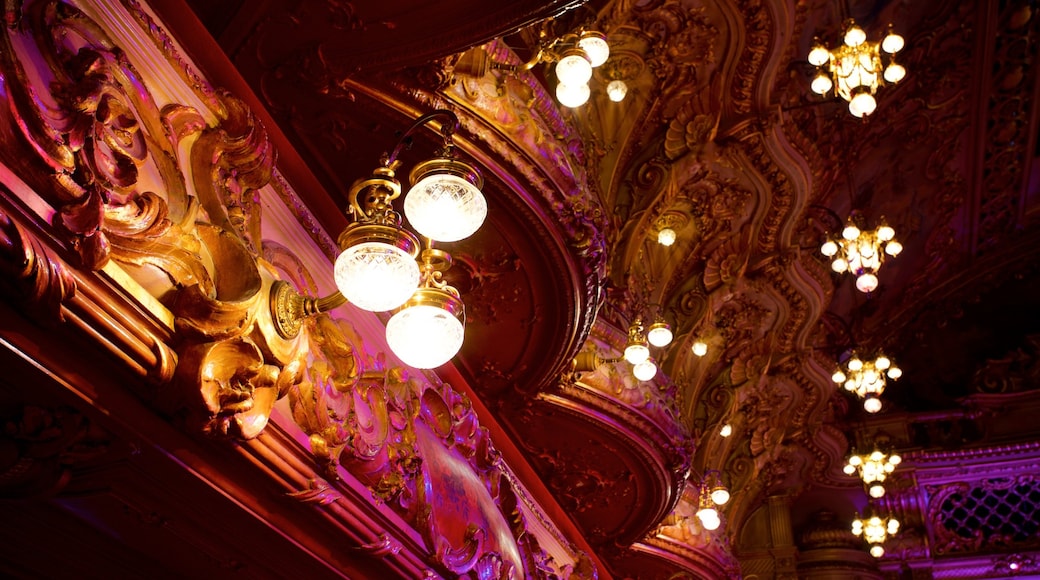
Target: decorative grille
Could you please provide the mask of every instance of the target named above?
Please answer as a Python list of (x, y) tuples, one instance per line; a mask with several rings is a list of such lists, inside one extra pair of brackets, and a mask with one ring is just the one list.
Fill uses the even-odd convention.
[(1040, 543), (1040, 481), (1030, 478), (984, 480), (971, 486), (963, 484), (946, 488), (945, 493), (935, 499), (940, 502), (936, 520), (937, 547), (939, 552), (972, 551), (987, 548), (997, 548)]

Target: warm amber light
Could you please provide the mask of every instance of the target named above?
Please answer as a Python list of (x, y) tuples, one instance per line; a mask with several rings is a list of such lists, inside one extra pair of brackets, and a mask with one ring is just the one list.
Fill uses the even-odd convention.
[(422, 235), (436, 241), (452, 242), (464, 239), (476, 232), (487, 218), (487, 203), (480, 189), (483, 182), (478, 172), (470, 165), (451, 158), (437, 158), (418, 165), (411, 173), (411, 179), (414, 184), (404, 199), (404, 211), (412, 227)]
[(346, 248), (335, 261), (334, 276), (338, 289), (349, 302), (365, 310), (376, 312), (388, 311), (396, 308), (408, 300), (417, 287), (420, 279), (420, 272), (414, 256), (399, 247), (380, 242), (364, 242)]
[(386, 340), (392, 351), (406, 364), (414, 368), (429, 369), (443, 365), (456, 355), (463, 343), (464, 328), (459, 316), (462, 308), (461, 301), (444, 291), (436, 288), (423, 288), (418, 290), (405, 306), (391, 317), (386, 326)]
[(675, 230), (671, 228), (666, 227), (661, 229), (658, 233), (657, 239), (658, 243), (664, 246), (669, 246), (673, 245), (677, 237)]
[(706, 343), (702, 341), (698, 340), (693, 343), (692, 348), (692, 352), (697, 356), (702, 357), (707, 354), (708, 347)]
[(658, 368), (654, 362), (650, 359), (647, 359), (633, 366), (633, 374), (635, 378), (641, 381), (648, 381), (653, 379), (657, 375)]
[(588, 83), (592, 75), (592, 66), (588, 57), (585, 52), (579, 49), (570, 49), (564, 53), (563, 57), (558, 62), (555, 69), (557, 78), (561, 84), (568, 85), (580, 85)]
[(595, 68), (600, 66), (608, 60), (610, 52), (609, 45), (605, 37), (602, 33), (591, 31), (585, 31), (578, 42), (578, 47), (584, 51), (587, 56), (591, 66)]
[(557, 85), (556, 92), (558, 101), (564, 106), (572, 108), (578, 107), (586, 103), (591, 95), (591, 91), (587, 83), (571, 84), (561, 83)]
[(658, 320), (649, 327), (647, 334), (647, 338), (650, 344), (659, 348), (664, 347), (670, 344), (673, 338), (673, 334), (670, 326), (662, 320)]
[(612, 81), (608, 84), (606, 89), (609, 99), (614, 102), (620, 102), (624, 100), (628, 91), (627, 83), (622, 80), (618, 79)]

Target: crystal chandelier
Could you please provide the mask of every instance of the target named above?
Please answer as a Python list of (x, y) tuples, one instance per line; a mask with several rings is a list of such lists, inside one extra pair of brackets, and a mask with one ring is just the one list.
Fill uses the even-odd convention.
[(901, 462), (901, 457), (896, 454), (889, 455), (877, 450), (868, 455), (860, 455), (854, 454), (850, 456), (842, 471), (848, 475), (853, 475), (858, 472), (864, 483), (868, 488), (869, 495), (874, 498), (883, 497), (885, 490), (883, 483), (888, 474), (892, 473), (897, 465)]
[(832, 376), (833, 381), (864, 400), (863, 405), (865, 410), (870, 413), (875, 413), (881, 410), (882, 404), (879, 397), (883, 392), (886, 385), (886, 378), (896, 380), (902, 375), (902, 371), (897, 367), (885, 355), (880, 354), (873, 360), (863, 360), (854, 354), (838, 368)]
[(898, 531), (900, 523), (894, 518), (884, 518), (874, 515), (865, 520), (861, 520), (858, 514), (852, 523), (852, 533), (857, 536), (862, 536), (870, 546), (869, 550), (871, 555), (876, 558), (880, 558), (884, 553), (884, 549), (882, 545), (889, 537), (895, 535)]
[(857, 227), (850, 216), (846, 226), (842, 231), (840, 236), (827, 241), (821, 247), (821, 253), (832, 259), (831, 268), (838, 273), (850, 272), (856, 276), (856, 288), (862, 292), (869, 293), (876, 289), (878, 284), (877, 274), (884, 260), (885, 255), (896, 257), (902, 250), (902, 245), (895, 238), (894, 229), (882, 222), (874, 231), (864, 231)]
[[(391, 153), (383, 155), (378, 166), (369, 177), (355, 181), (348, 193), (348, 214), (353, 220), (338, 237), (342, 252), (335, 261), (334, 276), (338, 291), (324, 299), (299, 295), (287, 282), (277, 281), (271, 289), (271, 314), (276, 329), (285, 339), (297, 336), (304, 318), (349, 302), (362, 309), (375, 312), (395, 311), (387, 325), (387, 343), (402, 361), (417, 368), (431, 368), (449, 361), (461, 348), (463, 329), (463, 304), (456, 290), (442, 281), (442, 274), (451, 264), (450, 254), (432, 247), (433, 241), (454, 242), (470, 236), (481, 226), (487, 215), (487, 203), (480, 190), (484, 181), (475, 167), (456, 158), (452, 136), (459, 126), (458, 117), (448, 110), (436, 110), (417, 119), (405, 132)], [(421, 245), (417, 236), (402, 227), (402, 217), (392, 206), (403, 190), (394, 172), (400, 165), (398, 158), (412, 132), (435, 120), (440, 120), (443, 145), (434, 158), (418, 164), (409, 175), (411, 186), (404, 200), (404, 211), (412, 228), (429, 241), (422, 253), (422, 266), (417, 262)]]
[(837, 95), (847, 101), (850, 113), (857, 117), (869, 116), (876, 108), (875, 92), (884, 83), (897, 83), (905, 77), (906, 69), (894, 61), (894, 55), (904, 47), (904, 38), (893, 33), (890, 25), (888, 33), (880, 43), (867, 41), (865, 32), (850, 19), (845, 31), (843, 44), (832, 51), (816, 39), (807, 59), (818, 70), (811, 84), (812, 91), (820, 95), (826, 95), (833, 87)]

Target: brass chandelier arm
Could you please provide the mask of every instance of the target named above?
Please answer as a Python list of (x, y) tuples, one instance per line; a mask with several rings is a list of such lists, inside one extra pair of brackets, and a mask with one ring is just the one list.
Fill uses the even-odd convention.
[(304, 320), (312, 316), (329, 311), (347, 303), (347, 299), (338, 291), (324, 297), (318, 298), (300, 294), (291, 284), (285, 281), (279, 280), (272, 283), (269, 299), (271, 316), (275, 329), (282, 338), (291, 339), (298, 335)]
[(410, 145), (410, 141), (408, 138), (414, 131), (434, 120), (439, 118), (442, 120), (441, 133), (446, 146), (451, 146), (452, 135), (460, 128), (460, 122), (457, 116), (452, 111), (445, 109), (438, 109), (425, 114), (418, 118), (413, 123), (401, 136), (395, 147), (389, 155), (384, 155), (383, 162), (384, 166), (389, 166), (397, 161), (397, 158), (403, 149)]

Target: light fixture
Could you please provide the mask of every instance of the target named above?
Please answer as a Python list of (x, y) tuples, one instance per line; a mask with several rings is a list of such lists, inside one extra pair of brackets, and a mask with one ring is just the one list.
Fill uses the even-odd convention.
[(727, 423), (720, 428), (719, 435), (724, 438), (729, 437), (732, 433), (733, 430), (731, 424)]
[(643, 326), (641, 320), (637, 318), (630, 326), (628, 330), (628, 337), (624, 353), (624, 359), (633, 365), (637, 365), (649, 359), (650, 353), (647, 341), (643, 331)]
[(901, 457), (896, 454), (888, 455), (878, 450), (866, 455), (860, 455), (854, 454), (850, 456), (842, 471), (848, 475), (853, 475), (857, 472), (867, 487), (869, 495), (874, 498), (883, 497), (885, 490), (883, 483), (887, 476), (894, 471), (895, 467), (901, 462)]
[[(619, 79), (616, 79), (609, 82), (606, 89), (609, 99), (614, 102), (620, 102), (624, 100), (628, 91), (627, 83), (623, 80)], [(663, 244), (667, 246), (671, 244)]]
[(895, 84), (905, 77), (906, 69), (894, 61), (894, 55), (903, 48), (904, 38), (892, 32), (890, 25), (887, 35), (880, 43), (867, 41), (865, 32), (850, 19), (847, 24), (843, 44), (832, 51), (817, 40), (808, 55), (808, 62), (817, 68), (817, 73), (811, 84), (811, 90), (820, 95), (826, 95), (833, 87), (837, 95), (847, 101), (850, 113), (857, 117), (863, 117), (872, 113), (876, 108), (875, 94), (879, 86), (888, 83)]
[(658, 368), (655, 362), (652, 359), (649, 358), (633, 366), (633, 376), (640, 381), (648, 381), (654, 378), (657, 374)]
[(656, 239), (659, 244), (667, 247), (674, 244), (678, 236), (677, 232), (689, 223), (689, 217), (685, 214), (679, 211), (671, 210), (664, 213), (654, 221), (652, 228), (652, 232), (656, 235)]
[(426, 369), (438, 367), (449, 361), (462, 347), (464, 330), (464, 306), (456, 290), (441, 279), (442, 273), (451, 266), (450, 255), (442, 251), (429, 248), (423, 251), (422, 285), (412, 296), (389, 320), (386, 327), (386, 339), (392, 351), (406, 364), (415, 368)]
[(703, 357), (707, 354), (708, 346), (704, 341), (700, 340), (696, 340), (692, 345), (691, 349), (694, 354), (699, 357)]
[(877, 413), (882, 407), (879, 397), (883, 392), (888, 379), (897, 380), (902, 374), (902, 370), (895, 366), (889, 358), (880, 353), (874, 360), (862, 360), (854, 352), (847, 361), (836, 370), (832, 376), (833, 381), (864, 400), (864, 409), (871, 413)]
[(876, 515), (873, 515), (865, 520), (860, 519), (858, 513), (852, 523), (852, 533), (857, 536), (862, 536), (870, 546), (869, 550), (871, 555), (876, 558), (880, 558), (884, 553), (884, 549), (882, 545), (889, 537), (895, 535), (899, 529), (899, 522), (894, 518), (882, 518)]
[[(489, 63), (493, 68), (517, 71), (526, 71), (541, 63), (556, 63), (554, 70), (558, 83), (556, 90), (557, 99), (564, 106), (574, 108), (585, 104), (592, 93), (589, 85), (594, 69), (604, 64), (609, 58), (610, 48), (605, 36), (599, 32), (585, 29), (572, 33), (568, 33), (548, 41), (547, 31), (542, 31), (540, 45), (532, 58), (521, 65), (510, 66), (495, 62)], [(620, 89), (615, 85), (612, 92), (608, 87), (608, 94), (612, 100), (624, 99), (624, 90), (619, 99), (614, 97)], [(466, 67), (481, 72), (485, 65), (481, 62), (479, 67)]]
[(902, 250), (902, 246), (895, 238), (895, 230), (882, 221), (875, 230), (865, 231), (857, 227), (851, 215), (840, 235), (829, 240), (821, 246), (821, 252), (832, 260), (831, 265), (833, 270), (838, 273), (850, 272), (856, 276), (856, 286), (859, 291), (869, 293), (876, 289), (878, 284), (877, 274), (886, 255), (896, 257)]
[(701, 485), (698, 497), (698, 510), (695, 514), (704, 529), (711, 531), (718, 529), (721, 524), (721, 518), (718, 510), (712, 501), (710, 493), (706, 486)]
[[(431, 368), (447, 362), (461, 348), (463, 329), (463, 304), (456, 291), (441, 280), (441, 275), (451, 264), (450, 254), (432, 248), (433, 241), (456, 241), (469, 236), (479, 228), (487, 214), (486, 200), (480, 190), (482, 179), (476, 168), (456, 158), (451, 137), (460, 125), (457, 116), (449, 110), (436, 110), (419, 118), (404, 132), (392, 153), (382, 155), (379, 165), (369, 177), (355, 182), (349, 190), (348, 213), (353, 219), (338, 239), (343, 252), (336, 260), (334, 275), (338, 291), (325, 298), (302, 296), (285, 281), (272, 284), (270, 306), (274, 327), (283, 338), (296, 337), (306, 317), (330, 310), (346, 302), (373, 312), (396, 311), (387, 324), (387, 342), (402, 361), (418, 368)], [(416, 260), (420, 246), (418, 238), (402, 226), (402, 219), (391, 203), (401, 194), (401, 185), (394, 174), (400, 163), (398, 157), (411, 133), (434, 120), (440, 120), (443, 145), (434, 158), (417, 165), (410, 174), (411, 188), (405, 198), (404, 206), (410, 225), (431, 241), (422, 253), (423, 265), (421, 270)]]
[(705, 476), (704, 486), (708, 492), (709, 496), (714, 504), (720, 506), (725, 505), (730, 499), (730, 494), (728, 490), (724, 485), (722, 481), (722, 474), (717, 470), (709, 470)]
[(673, 333), (669, 324), (659, 314), (654, 323), (651, 324), (647, 332), (647, 338), (650, 344), (656, 347), (661, 348), (668, 346), (673, 341)]

